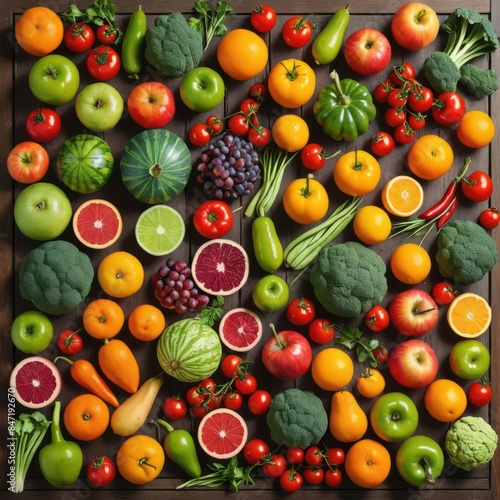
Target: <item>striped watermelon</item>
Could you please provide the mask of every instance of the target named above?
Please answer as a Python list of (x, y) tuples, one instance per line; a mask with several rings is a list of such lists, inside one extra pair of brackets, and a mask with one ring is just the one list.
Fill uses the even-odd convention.
[(131, 139), (125, 147), (122, 155), (120, 165), (122, 181), (127, 189), (135, 198), (144, 203), (155, 204), (167, 202), (179, 194), (185, 187), (189, 179), (191, 171), (191, 157), (189, 149), (183, 140), (175, 134), (165, 129), (152, 129), (141, 132)]
[(58, 152), (57, 161), (57, 169), (59, 176), (67, 187), (76, 192), (87, 194), (92, 193), (99, 190), (107, 183), (111, 176), (114, 164), (114, 160), (111, 148), (104, 140), (94, 135), (88, 134), (80, 134), (70, 138), (65, 141)]
[(160, 336), (157, 347), (157, 357), (160, 365), (166, 373), (182, 382), (198, 382), (212, 375), (217, 369), (221, 360), (222, 348), (219, 336), (215, 330), (196, 319), (188, 318), (171, 324)]

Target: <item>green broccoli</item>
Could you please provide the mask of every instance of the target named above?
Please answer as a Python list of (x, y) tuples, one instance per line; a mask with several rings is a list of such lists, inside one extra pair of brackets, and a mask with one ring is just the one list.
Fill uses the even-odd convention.
[(201, 33), (189, 26), (188, 22), (180, 12), (175, 12), (169, 15), (162, 15), (156, 18), (154, 26), (147, 29), (145, 37), (146, 48), (145, 55), (147, 62), (153, 66), (165, 76), (180, 77), (200, 64), (203, 53), (203, 39)]
[(293, 388), (284, 391), (274, 396), (266, 416), (266, 420), (271, 432), (271, 438), (275, 443), (289, 447), (298, 447), (305, 448), (319, 442), (324, 435), (328, 427), (328, 416), (321, 400), (311, 392)]
[[(447, 18), (440, 28), (448, 34), (447, 42), (443, 51), (437, 51), (426, 58), (424, 62), (425, 76), (433, 88), (438, 93), (448, 91), (455, 92), (459, 82), (463, 83), (471, 94), (477, 99), (492, 94), (498, 86), (498, 75), (493, 71), (483, 72), (479, 70), (475, 73), (469, 68), (461, 70), (464, 65), (474, 58), (493, 52), (500, 46), (493, 24), (476, 11), (465, 8), (456, 8)], [(474, 75), (473, 80), (470, 75)]]
[(48, 314), (57, 315), (67, 313), (79, 305), (86, 297), (90, 291), (94, 275), (94, 269), (88, 256), (80, 251), (71, 243), (61, 240), (49, 241), (30, 251), (24, 258), (21, 264), (19, 274), (19, 284), (22, 297), (31, 301), (39, 310)]
[(451, 462), (457, 467), (467, 471), (472, 471), (490, 462), (494, 455), (498, 441), (498, 436), (495, 430), (481, 417), (465, 416), (455, 421), (448, 430), (445, 439), (444, 447)]
[(436, 260), (440, 273), (446, 278), (453, 279), (456, 283), (469, 284), (477, 282), (493, 269), (498, 260), (498, 253), (494, 240), (482, 227), (473, 221), (454, 220), (443, 227), (438, 234)]
[(354, 317), (361, 313), (365, 313), (373, 306), (381, 302), (387, 291), (388, 287), (386, 276), (386, 265), (379, 255), (369, 248), (357, 242), (347, 242), (325, 247), (320, 251), (313, 263), (309, 278), (314, 288), (315, 295), (324, 308), (336, 316), (345, 317)]

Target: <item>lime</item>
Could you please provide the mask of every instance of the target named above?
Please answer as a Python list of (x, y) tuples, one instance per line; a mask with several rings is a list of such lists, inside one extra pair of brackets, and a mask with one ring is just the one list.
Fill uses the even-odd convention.
[(151, 207), (141, 213), (136, 223), (135, 230), (136, 239), (140, 247), (151, 255), (158, 256), (166, 255), (174, 251), (181, 243), (185, 235), (185, 224), (180, 214), (174, 209), (166, 205), (159, 204)]

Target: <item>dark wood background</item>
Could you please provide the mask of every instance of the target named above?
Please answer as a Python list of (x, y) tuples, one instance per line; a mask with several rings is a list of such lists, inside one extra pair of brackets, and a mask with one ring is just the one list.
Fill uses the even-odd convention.
[[(13, 348), (10, 338), (10, 326), (14, 317), (31, 306), (19, 296), (16, 274), (23, 256), (39, 244), (24, 237), (15, 226), (12, 215), (13, 202), (22, 187), (12, 181), (4, 167), (0, 171), (0, 332), (0, 428), (0, 449), (1, 477), (6, 478), (7, 411), (6, 406), (9, 375), (14, 365), (23, 356)], [(13, 27), (17, 16), (31, 6), (44, 5), (58, 11), (66, 10), (72, 2), (66, 1), (0, 0), (0, 63), (2, 70), (0, 81), (0, 150), (4, 159), (14, 144), (28, 139), (24, 127), (26, 114), (38, 104), (29, 90), (27, 76), (35, 58), (22, 51), (14, 42)], [(79, 195), (67, 191), (74, 209), (85, 199), (98, 196), (110, 200), (118, 206), (124, 219), (124, 230), (119, 242), (104, 251), (92, 251), (81, 247), (69, 227), (61, 237), (76, 244), (90, 256), (95, 267), (106, 254), (119, 249), (125, 249), (136, 255), (145, 266), (146, 280), (142, 290), (130, 298), (119, 300), (126, 314), (142, 302), (156, 303), (147, 279), (165, 259), (148, 256), (136, 243), (133, 232), (138, 215), (146, 206), (134, 200), (123, 187), (119, 175), (118, 160), (124, 144), (141, 129), (125, 115), (116, 128), (101, 136), (111, 145), (117, 161), (112, 178), (106, 187), (93, 195)], [(447, 465), (435, 487), (422, 490), (409, 487), (399, 476), (394, 466), (388, 479), (376, 490), (359, 490), (346, 477), (334, 494), (339, 498), (357, 497), (367, 499), (393, 498), (496, 499), (500, 496), (498, 452), (490, 465), (468, 474)], [(41, 476), (35, 457), (23, 495), (33, 498), (91, 498), (111, 500), (135, 497), (139, 494), (148, 499), (179, 497), (199, 498), (226, 493), (199, 490), (172, 492), (185, 478), (180, 468), (168, 460), (160, 477), (148, 485), (137, 488), (118, 478), (105, 490), (93, 490), (84, 479), (84, 470), (78, 483), (62, 490), (53, 490)], [(489, 147), (474, 151), (461, 146), (452, 129), (441, 129), (431, 120), (417, 135), (436, 133), (450, 141), (455, 153), (454, 169), (438, 180), (424, 183), (426, 208), (437, 201), (468, 155), (472, 157), (471, 170), (481, 169), (489, 172), (496, 186), (500, 185), (499, 160), (500, 142), (496, 136)], [(345, 6), (342, 2), (302, 1), (291, 2), (269, 0), (279, 14), (278, 24), (272, 32), (263, 36), (270, 49), (268, 69), (284, 58), (295, 57), (314, 65), (309, 46), (302, 49), (289, 49), (281, 39), (281, 25), (293, 13), (308, 15), (320, 27), (324, 26), (332, 13)], [(374, 27), (390, 35), (389, 27), (392, 15), (402, 1), (361, 0), (350, 3), (351, 19), (346, 35), (362, 27)], [(497, 265), (491, 275), (467, 289), (489, 298), (494, 313), (491, 331), (479, 338), (490, 347), (492, 354), (491, 378), (494, 393), (498, 390), (500, 373), (495, 359), (499, 349), (499, 322), (495, 317), (500, 305), (499, 295), (500, 269)], [(192, 228), (191, 216), (196, 205), (204, 198), (199, 186), (191, 181), (185, 191), (170, 203), (185, 215), (189, 233), (174, 257), (189, 261), (203, 240)], [(302, 115), (310, 124), (312, 140), (321, 143), (328, 152), (367, 149), (370, 137), (378, 129), (384, 129), (382, 105), (370, 131), (351, 143), (336, 143), (324, 135), (314, 121), (311, 102), (294, 112)], [(329, 408), (330, 394), (316, 388), (308, 375), (294, 382), (277, 382), (266, 373), (260, 363), (260, 347), (270, 333), (266, 326), (261, 344), (243, 356), (256, 361), (253, 369), (261, 387), (275, 394), (292, 386), (314, 390)], [(140, 81), (159, 79), (171, 87), (177, 99), (177, 114), (167, 128), (187, 139), (188, 127), (209, 115), (197, 115), (183, 106), (178, 94), (179, 79), (160, 78), (152, 68), (146, 68)], [(442, 310), (438, 327), (423, 338), (435, 348), (440, 361), (440, 377), (455, 378), (448, 367), (447, 354), (458, 338), (449, 330)], [(496, 0), (436, 1), (428, 2), (442, 18), (457, 6), (473, 8), (489, 17), (500, 33), (500, 6)], [(381, 159), (382, 179), (378, 187), (362, 204), (380, 204), (380, 192), (384, 183), (393, 176), (408, 173), (405, 158), (408, 146), (399, 146), (392, 154)], [(47, 146), (53, 164), (45, 180), (60, 184), (53, 165), (58, 149), (65, 139), (82, 131), (71, 103), (60, 107), (64, 130), (58, 138)], [(132, 347), (141, 365), (141, 382), (158, 372), (154, 343), (148, 344), (137, 341), (124, 329), (119, 336)], [(342, 77), (356, 78), (373, 90), (379, 79), (387, 77), (388, 69), (372, 77), (360, 77), (352, 73), (340, 55), (330, 67), (316, 67), (318, 90), (328, 83), (328, 73), (334, 67)], [(264, 73), (249, 82), (237, 82), (225, 76), (228, 97), (216, 111), (221, 117), (234, 112), (252, 84), (265, 78)], [(442, 443), (448, 426), (431, 419), (422, 404), (423, 390), (407, 390), (420, 409), (420, 422), (417, 432), (429, 435)], [(101, 439), (83, 444), (85, 464), (103, 453), (115, 457), (121, 441), (109, 429)], [(151, 26), (158, 14), (180, 11), (189, 15), (194, 2), (154, 0), (141, 4)], [(393, 43), (392, 66), (407, 60), (413, 63), (422, 79), (422, 63), (426, 56), (445, 45), (442, 34), (430, 47), (415, 53), (407, 53)], [(243, 488), (238, 497), (275, 498), (284, 495), (277, 482), (257, 474), (255, 486)], [(239, 305), (253, 308), (251, 293), (253, 283), (264, 274), (257, 265), (250, 250), (251, 274), (248, 282), (239, 293), (226, 299), (226, 309)], [(270, 215), (275, 218), (282, 243), (286, 244), (304, 229), (288, 222), (278, 197)], [(250, 220), (239, 210), (232, 230), (227, 236), (251, 249)], [(167, 395), (184, 394), (188, 386), (167, 377), (151, 413), (152, 417), (162, 417), (161, 404)], [(249, 27), (249, 13), (255, 2), (229, 1), (237, 13), (226, 21), (229, 28)], [(496, 190), (490, 203), (472, 204), (462, 198), (455, 217), (476, 220), (479, 213), (489, 205), (499, 205)], [(334, 186), (332, 177), (333, 159), (316, 175), (329, 190), (332, 210), (345, 198)], [(498, 92), (489, 99), (467, 102), (469, 107), (486, 111), (500, 125), (500, 96)], [(468, 407), (466, 414), (483, 416), (499, 431), (499, 400), (497, 393), (490, 406), (480, 409)], [(56, 332), (80, 325), (83, 304), (73, 312), (53, 319)], [(249, 423), (249, 437), (269, 438), (264, 417), (254, 417), (242, 410)], [(66, 367), (60, 366), (64, 382), (61, 398), (63, 405), (82, 390), (71, 380)], [(130, 15), (141, 2), (118, 0), (118, 23), (125, 29)], [(259, 115), (268, 125), (286, 111), (268, 99)], [(373, 247), (387, 264), (392, 250), (402, 242), (399, 237)], [(291, 297), (313, 296), (305, 275), (291, 287)], [(98, 342), (87, 336), (81, 356), (97, 363)], [(126, 97), (135, 84), (122, 74), (110, 82)], [(297, 159), (287, 171), (282, 186), (305, 173)], [(218, 41), (216, 37), (204, 57), (203, 64), (219, 68), (214, 54)], [(283, 312), (271, 315), (260, 314), (264, 325), (273, 322), (284, 329)], [(395, 293), (405, 288), (391, 277), (388, 271), (389, 291), (384, 301), (386, 305)], [(404, 340), (390, 329), (379, 338), (390, 347)], [(431, 274), (419, 287), (427, 291), (441, 278), (434, 265)], [(481, 65), (500, 70), (500, 55), (474, 61)], [(72, 56), (81, 69), (82, 86), (91, 82), (83, 65), (83, 56)], [(321, 487), (305, 486), (298, 495), (315, 499)], [(198, 424), (187, 417), (175, 425), (195, 431)], [(392, 382), (386, 368), (381, 367), (388, 383), (386, 391), (405, 389)], [(424, 242), (432, 257), (435, 253), (435, 231)], [(102, 295), (96, 281), (86, 302)], [(277, 272), (291, 283), (296, 274), (282, 269)], [(57, 348), (54, 343), (43, 354), (52, 359), (57, 355)], [(337, 241), (356, 239), (349, 227)], [(140, 431), (154, 436), (154, 429), (146, 424)], [(339, 445), (327, 434), (324, 441), (327, 446)], [(368, 411), (372, 402), (360, 397), (363, 408)], [(181, 318), (166, 311), (167, 323)], [(204, 465), (213, 461), (200, 452), (200, 458)], [(194, 163), (199, 155), (199, 148), (191, 148)], [(114, 388), (121, 402), (127, 396)], [(222, 376), (218, 370), (213, 377), (222, 383)], [(352, 323), (362, 326), (362, 318), (355, 318)], [(1, 491), (7, 490), (6, 480), (2, 478)], [(393, 454), (398, 444), (387, 446)], [(66, 54), (66, 48), (60, 47), (56, 52)], [(82, 2), (79, 7), (84, 8), (92, 2)], [(363, 368), (356, 362), (356, 374)], [(240, 202), (245, 208), (249, 197)], [(50, 417), (51, 407), (43, 410)], [(375, 436), (370, 429), (366, 437)], [(498, 233), (492, 233), (498, 243)], [(322, 347), (314, 346), (315, 353)]]

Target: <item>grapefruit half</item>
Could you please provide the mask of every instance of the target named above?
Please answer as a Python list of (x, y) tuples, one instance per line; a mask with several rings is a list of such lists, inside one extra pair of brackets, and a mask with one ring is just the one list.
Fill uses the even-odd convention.
[(222, 318), (219, 324), (219, 334), (222, 342), (229, 348), (234, 351), (244, 352), (253, 348), (261, 339), (263, 330), (262, 323), (258, 315), (252, 311), (242, 307), (229, 310)]

